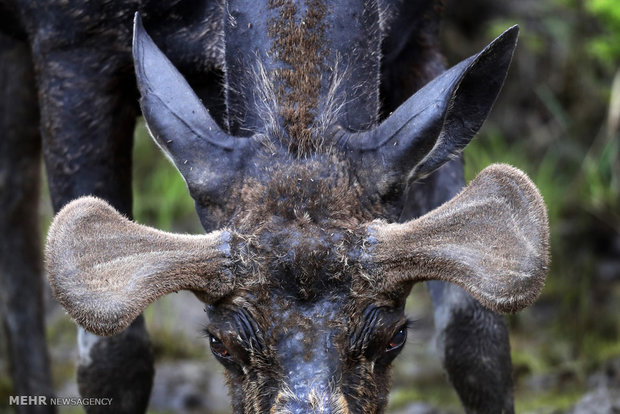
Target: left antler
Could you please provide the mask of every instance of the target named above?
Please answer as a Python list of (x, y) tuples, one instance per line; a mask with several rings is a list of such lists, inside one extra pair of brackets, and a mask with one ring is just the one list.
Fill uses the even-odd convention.
[(371, 274), (375, 274), (381, 290), (389, 290), (402, 283), (426, 280), (440, 280), (454, 283), (462, 287), (484, 305), (498, 312), (515, 312), (531, 304), (539, 294), (544, 284), (549, 262), (548, 247), (548, 225), (545, 205), (536, 187), (523, 172), (507, 165), (493, 165), (484, 170), (454, 199), (418, 219), (401, 224), (388, 224), (381, 222), (373, 222), (367, 227), (368, 237), (368, 261), (366, 265)]

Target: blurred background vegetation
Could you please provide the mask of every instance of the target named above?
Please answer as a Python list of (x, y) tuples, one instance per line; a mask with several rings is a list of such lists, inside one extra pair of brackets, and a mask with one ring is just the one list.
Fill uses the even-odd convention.
[[(486, 125), (465, 151), (467, 180), (491, 163), (506, 162), (527, 172), (540, 189), (548, 207), (551, 229), (551, 270), (543, 294), (533, 307), (509, 318), (516, 385), (516, 404), (518, 413), (564, 413), (592, 389), (595, 379), (615, 364), (620, 391), (620, 0), (446, 0), (446, 13), (442, 33), (442, 47), (450, 66), (471, 55), (508, 27), (518, 23), (521, 29), (519, 45), (505, 86)], [(182, 178), (149, 139), (142, 123), (136, 130), (134, 184), (134, 214), (137, 221), (166, 230), (195, 233), (202, 231)], [(424, 348), (432, 348), (432, 338), (414, 332), (431, 326), (430, 303), (423, 288), (415, 288), (408, 311), (418, 320), (405, 356), (399, 359), (390, 407), (396, 412), (412, 412), (409, 404), (418, 399), (459, 413), (457, 397), (439, 372), (437, 359), (433, 370), (425, 368)], [(147, 309), (146, 316), (160, 370), (165, 372), (170, 360), (200, 359), (200, 364), (214, 364), (199, 328), (203, 315), (198, 302), (187, 305), (199, 309), (190, 331), (179, 331), (171, 302), (164, 300)], [(61, 384), (74, 380), (75, 332), (72, 323), (63, 316), (48, 320), (54, 374), (60, 396), (75, 392), (74, 385), (63, 390)], [(49, 200), (43, 199), (44, 233), (51, 218)], [(10, 395), (10, 383), (5, 375), (0, 376), (0, 393)], [(191, 295), (170, 300), (191, 303)], [(190, 374), (203, 381), (202, 370)], [(0, 360), (3, 375), (7, 369)], [(212, 392), (223, 394), (221, 387)], [(399, 361), (409, 360), (409, 366)]]

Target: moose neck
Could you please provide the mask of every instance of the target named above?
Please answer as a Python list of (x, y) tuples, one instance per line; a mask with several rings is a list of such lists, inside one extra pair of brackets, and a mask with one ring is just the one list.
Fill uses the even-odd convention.
[(323, 0), (229, 0), (224, 24), (228, 119), (230, 132), (235, 135), (246, 136), (258, 132), (264, 132), (273, 139), (275, 130), (282, 144), (290, 149), (305, 151), (319, 148), (317, 141), (325, 138), (321, 133), (336, 123), (352, 130), (366, 130), (377, 120), (379, 104), (380, 35), (378, 6), (376, 2), (345, 0), (328, 4)]

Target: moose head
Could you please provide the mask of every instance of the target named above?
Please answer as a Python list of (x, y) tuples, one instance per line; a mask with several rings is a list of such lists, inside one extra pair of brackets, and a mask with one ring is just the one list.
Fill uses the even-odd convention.
[[(152, 41), (137, 16), (134, 33), (134, 56), (143, 112), (151, 135), (184, 176), (207, 235), (174, 235), (131, 222), (99, 198), (86, 197), (73, 201), (59, 212), (50, 228), (46, 250), (46, 267), (55, 296), (80, 326), (101, 336), (122, 332), (151, 302), (168, 293), (189, 289), (206, 304), (209, 320), (208, 331), (213, 354), (226, 368), (235, 413), (316, 413), (382, 412), (387, 402), (390, 364), (404, 346), (408, 328), (403, 308), (413, 283), (436, 279), (459, 285), (486, 306), (498, 312), (515, 312), (532, 303), (542, 288), (548, 264), (548, 233), (545, 206), (536, 188), (523, 172), (505, 165), (489, 166), (452, 200), (420, 218), (403, 223), (392, 223), (400, 204), (398, 195), (410, 183), (430, 173), (461, 152), (480, 127), (500, 90), (516, 43), (517, 28), (510, 28), (479, 53), (453, 67), (426, 85), (379, 125), (373, 125), (376, 83), (364, 92), (363, 75), (374, 76), (379, 58), (370, 53), (362, 57), (351, 51), (373, 46), (380, 35), (368, 23), (376, 13), (367, 1), (357, 13), (356, 19), (346, 20), (347, 38), (337, 28), (338, 14), (319, 1), (309, 2), (303, 22), (315, 47), (325, 41), (336, 53), (298, 62), (277, 55), (299, 29), (289, 2), (258, 2), (260, 20), (231, 12), (236, 21), (226, 29), (228, 79), (246, 79), (229, 86), (229, 125), (224, 129), (214, 120), (187, 83)], [(252, 54), (256, 62), (240, 71)], [(290, 67), (304, 65), (302, 77)]]

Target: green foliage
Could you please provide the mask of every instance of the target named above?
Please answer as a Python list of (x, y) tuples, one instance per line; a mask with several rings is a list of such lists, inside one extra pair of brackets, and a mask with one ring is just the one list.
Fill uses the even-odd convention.
[[(594, 21), (592, 26), (596, 27), (595, 33), (590, 35), (585, 41), (587, 54), (596, 60), (605, 67), (610, 70), (615, 70), (620, 62), (620, 3), (616, 0), (586, 0), (582, 1), (572, 0), (555, 0), (555, 9), (565, 9), (580, 13), (586, 17)], [(572, 29), (571, 32), (578, 32), (578, 30)]]
[(549, 362), (537, 352), (525, 351), (523, 346), (516, 347), (518, 348), (513, 347), (511, 355), (514, 371), (519, 374), (525, 373), (526, 374), (538, 374), (549, 370)]
[(585, 337), (583, 342), (584, 356), (585, 356), (584, 360), (591, 367), (597, 368), (602, 365), (607, 361), (613, 358), (620, 356), (620, 341), (616, 338), (602, 338), (599, 336), (591, 335)]
[(523, 395), (517, 395), (515, 402), (515, 412), (520, 413), (540, 414), (555, 413), (561, 413), (573, 406), (579, 400), (582, 395), (582, 391), (573, 389), (561, 392), (555, 390), (549, 391), (538, 391)]
[(589, 0), (585, 2), (585, 10), (600, 20), (602, 28), (602, 33), (590, 40), (589, 44), (591, 49), (591, 53), (602, 62), (611, 67), (617, 67), (620, 61), (620, 3), (616, 0)]
[(620, 215), (618, 212), (620, 208), (620, 185), (618, 171), (619, 164), (620, 144), (619, 137), (611, 135), (602, 145), (602, 148), (598, 149), (594, 148), (584, 157), (578, 179), (579, 181), (579, 191), (580, 197), (587, 209), (595, 214), (599, 212), (611, 214), (615, 216), (615, 221), (620, 222)]
[[(521, 413), (561, 413), (573, 406), (581, 397), (584, 392), (584, 380), (585, 374), (583, 361), (568, 359), (565, 354), (570, 354), (570, 350), (563, 341), (554, 340), (548, 331), (538, 336), (532, 336), (531, 332), (523, 335), (514, 334), (511, 338), (512, 358), (516, 385), (515, 396), (515, 411)], [(547, 384), (543, 388), (541, 384)]]
[(520, 143), (516, 143), (509, 148), (509, 144), (505, 139), (498, 127), (491, 126), (487, 128), (466, 147), (464, 154), (465, 160), (465, 176), (467, 181), (471, 180), (483, 169), (487, 166), (493, 163), (505, 163), (524, 170), (529, 170), (530, 164), (524, 151)]

